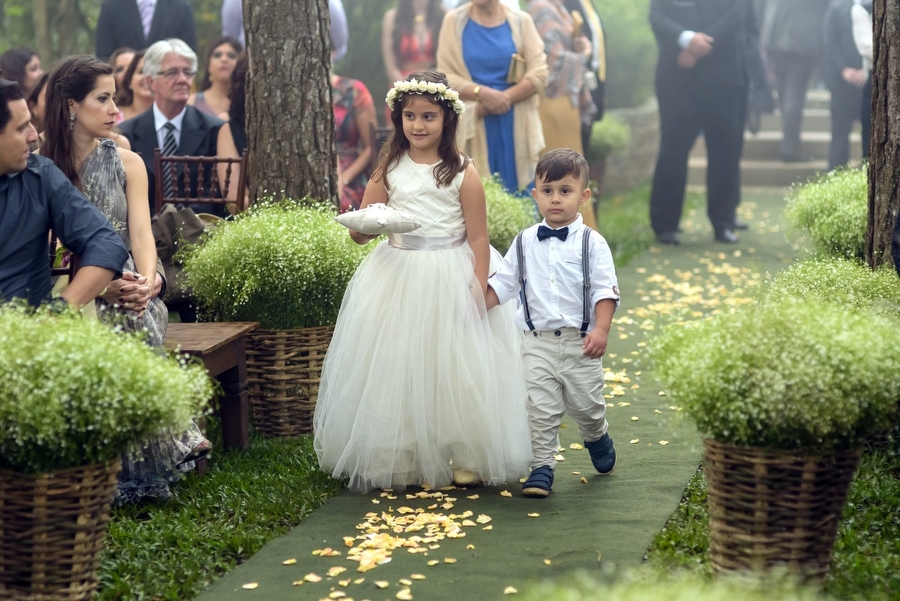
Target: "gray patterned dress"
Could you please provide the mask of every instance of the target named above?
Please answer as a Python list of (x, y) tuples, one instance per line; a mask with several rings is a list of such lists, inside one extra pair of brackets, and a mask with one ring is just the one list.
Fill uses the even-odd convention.
[[(144, 443), (143, 448), (122, 456), (123, 466), (114, 503), (119, 504), (135, 502), (145, 498), (168, 499), (171, 495), (169, 484), (178, 480), (184, 468), (194, 466), (182, 463), (191, 450), (204, 438), (197, 425), (191, 422), (180, 436), (166, 433)], [(115, 143), (109, 139), (101, 139), (99, 145), (84, 161), (80, 175), (82, 191), (87, 198), (99, 208), (115, 227), (127, 249), (131, 251), (130, 238), (127, 224), (126, 173)], [(98, 318), (103, 322), (119, 326), (125, 331), (143, 333), (147, 344), (165, 354), (163, 348), (168, 320), (168, 311), (162, 300), (157, 297), (151, 300), (143, 316), (138, 318), (135, 313), (107, 303), (99, 297), (95, 301)], [(133, 258), (129, 256), (121, 270), (137, 272)], [(142, 274), (150, 279), (156, 274)]]

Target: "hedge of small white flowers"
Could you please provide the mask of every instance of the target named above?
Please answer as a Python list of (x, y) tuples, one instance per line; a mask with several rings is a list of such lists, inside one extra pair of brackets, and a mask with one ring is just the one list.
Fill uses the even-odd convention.
[(790, 193), (784, 215), (789, 233), (796, 237), (807, 239), (818, 254), (860, 260), (864, 257), (868, 204), (867, 172), (864, 168), (833, 171), (810, 183), (794, 187)]
[(509, 194), (497, 179), (491, 177), (483, 179), (485, 193), (488, 229), (490, 244), (502, 254), (506, 252), (516, 235), (522, 230), (537, 222), (537, 214), (535, 205), (530, 197), (522, 197)]
[(777, 302), (744, 305), (729, 314), (719, 314), (707, 320), (668, 327), (652, 344), (651, 353), (657, 368), (657, 374), (675, 400), (696, 423), (702, 434), (724, 443), (771, 448), (827, 451), (857, 444), (868, 435), (890, 424), (900, 398), (900, 351), (897, 322), (868, 310), (807, 299), (787, 299)]
[(204, 318), (229, 321), (258, 321), (265, 329), (292, 329), (334, 324), (348, 283), (359, 264), (374, 244), (359, 246), (351, 240), (345, 228), (336, 222), (334, 209), (326, 205), (311, 206), (292, 201), (266, 202), (256, 205), (246, 212), (216, 228), (203, 243), (193, 247), (185, 253), (184, 272)]
[(778, 273), (771, 281), (761, 288), (761, 301), (771, 302), (786, 298), (807, 299), (828, 302), (844, 307), (867, 308), (886, 316), (900, 319), (900, 280), (893, 269), (883, 268), (874, 271), (862, 263), (838, 258), (824, 258), (796, 262), (787, 269)]
[(53, 315), (43, 310), (33, 311), (18, 305), (0, 306), (0, 434), (0, 468), (27, 473), (47, 472), (107, 461), (167, 428), (183, 428), (191, 418), (202, 414), (212, 395), (212, 384), (201, 365), (162, 356), (136, 336), (113, 330), (107, 326), (76, 314)]

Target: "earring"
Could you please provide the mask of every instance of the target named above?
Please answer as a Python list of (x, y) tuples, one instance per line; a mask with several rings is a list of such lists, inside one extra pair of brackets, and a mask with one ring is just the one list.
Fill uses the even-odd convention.
[(69, 128), (70, 130), (74, 129), (74, 124), (76, 117), (74, 113), (70, 113), (70, 121)]

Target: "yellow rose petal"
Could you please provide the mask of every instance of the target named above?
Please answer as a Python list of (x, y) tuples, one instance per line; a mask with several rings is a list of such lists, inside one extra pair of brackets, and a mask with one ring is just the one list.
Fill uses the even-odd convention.
[(483, 530), (492, 530), (492, 525), (488, 525), (483, 528)]
[(455, 558), (445, 557), (443, 561), (448, 564), (454, 564), (458, 561)]
[(636, 444), (640, 442), (640, 439), (637, 438), (635, 439), (630, 440), (630, 444)]
[(330, 592), (328, 596), (329, 599), (341, 599), (346, 597), (347, 596), (346, 592), (340, 590), (336, 590), (331, 592)]
[(249, 582), (251, 583), (246, 583), (242, 585), (242, 589), (248, 590), (252, 590), (258, 588), (259, 584), (255, 582)]
[(569, 448), (575, 450), (581, 450), (584, 448), (583, 445), (582, 445), (578, 443), (573, 443), (571, 444), (570, 444)]
[(572, 474), (575, 475), (579, 475), (582, 473), (579, 471), (573, 471)]
[(412, 585), (412, 581), (410, 579), (402, 578), (404, 579), (399, 579), (398, 582), (403, 585), (408, 587)]
[(327, 576), (332, 578), (341, 574), (346, 571), (346, 568), (342, 566), (334, 566), (327, 571)]
[(281, 563), (284, 565), (292, 565), (297, 563), (297, 561), (294, 557), (290, 559), (285, 560)]
[(363, 576), (362, 578), (358, 578), (354, 580), (353, 579), (353, 584), (359, 585), (365, 581), (365, 579)]
[(669, 444), (669, 441), (665, 440), (658, 441), (660, 445), (665, 446)]
[(544, 559), (543, 562), (546, 565), (551, 565), (552, 561), (551, 559), (547, 558), (548, 559)]
[(303, 580), (295, 580), (297, 581), (293, 581), (292, 585), (295, 586), (299, 586), (303, 585), (305, 581)]
[(512, 493), (506, 490), (500, 492), (500, 495), (506, 497), (511, 497), (513, 496)]
[(559, 454), (558, 454), (554, 456), (554, 459), (559, 462), (561, 462), (565, 461), (565, 457), (563, 455)]
[(314, 573), (310, 573), (306, 575), (305, 574), (304, 578), (307, 582), (311, 582), (314, 583), (322, 581), (322, 577)]
[(415, 574), (411, 574), (410, 578), (413, 580), (425, 580), (426, 576), (422, 574), (416, 573)]
[(403, 589), (399, 591), (395, 594), (396, 599), (403, 601), (409, 601), (413, 599), (413, 595), (409, 589)]
[(378, 581), (374, 581), (374, 585), (378, 588), (380, 589), (384, 589), (390, 586), (390, 583), (387, 581), (380, 580)]
[(660, 396), (666, 396), (666, 393), (663, 391), (661, 391), (657, 394)]
[(581, 483), (582, 482), (586, 484), (588, 483), (588, 480), (584, 477), (582, 475), (581, 479)]
[(441, 562), (438, 560), (429, 560), (427, 563), (428, 566), (434, 566), (439, 564)]
[(633, 416), (629, 419), (632, 421), (639, 421), (639, 417), (635, 416)]
[(479, 498), (479, 496), (478, 494), (475, 494), (471, 495), (466, 497), (466, 498), (471, 500), (475, 500)]
[(527, 516), (531, 518), (535, 518), (540, 517), (540, 513), (528, 513)]
[(467, 551), (468, 550), (474, 550), (475, 548), (476, 547), (472, 544), (470, 544), (466, 546)]
[(347, 587), (350, 585), (351, 581), (350, 579), (343, 579), (338, 581), (338, 584), (343, 587)]
[(511, 586), (507, 586), (504, 590), (504, 595), (509, 595), (519, 593), (517, 589)]

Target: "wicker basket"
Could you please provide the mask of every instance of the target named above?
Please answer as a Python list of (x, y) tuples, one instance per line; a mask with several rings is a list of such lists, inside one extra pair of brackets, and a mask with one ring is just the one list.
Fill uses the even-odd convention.
[(285, 330), (257, 330), (248, 337), (247, 352), (248, 387), (255, 429), (266, 437), (295, 437), (312, 431), (312, 422), (325, 355), (334, 330), (333, 326)]
[(729, 445), (706, 438), (704, 463), (710, 518), (710, 560), (714, 571), (720, 572), (765, 570), (775, 566), (785, 566), (808, 580), (821, 580), (829, 571), (831, 552), (850, 485), (861, 455), (861, 449), (821, 456), (807, 455), (801, 452)]
[(120, 462), (118, 458), (113, 461), (44, 474), (25, 474), (0, 470), (0, 598), (9, 601), (70, 601), (92, 599), (98, 584), (99, 555), (104, 544), (112, 499), (116, 489)]

